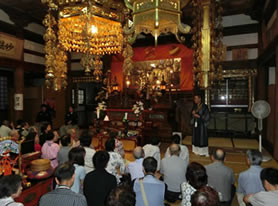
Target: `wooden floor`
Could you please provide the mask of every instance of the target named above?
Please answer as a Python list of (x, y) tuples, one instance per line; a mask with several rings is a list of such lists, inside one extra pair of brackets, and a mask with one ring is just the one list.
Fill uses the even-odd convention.
[[(258, 144), (257, 140), (251, 139), (238, 139), (234, 138), (232, 139), (228, 138), (210, 137), (209, 140), (209, 148), (210, 152), (217, 148), (223, 148), (226, 152), (226, 158), (225, 165), (233, 169), (237, 180), (239, 173), (247, 169), (248, 169), (245, 152), (249, 149), (258, 149)], [(210, 157), (201, 157), (196, 155), (192, 153), (192, 145), (191, 147), (192, 137), (188, 135), (182, 142), (188, 147), (190, 154), (190, 162), (196, 161), (204, 165), (210, 164), (211, 162)], [(278, 168), (278, 163), (273, 159), (263, 163), (261, 167), (273, 167)], [(160, 148), (161, 150), (161, 157), (163, 158), (165, 152), (169, 144), (165, 143), (162, 143)], [(132, 153), (127, 153), (126, 158), (129, 162), (134, 160)], [(235, 196), (232, 206), (237, 206), (238, 204)], [(263, 155), (270, 156), (268, 152), (263, 149)], [(170, 205), (175, 206), (180, 205), (180, 201)]]

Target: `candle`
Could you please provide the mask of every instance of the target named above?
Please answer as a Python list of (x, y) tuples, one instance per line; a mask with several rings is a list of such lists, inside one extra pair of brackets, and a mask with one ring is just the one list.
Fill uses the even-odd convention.
[(124, 119), (127, 120), (128, 113), (126, 112), (125, 111), (125, 115)]
[(100, 109), (97, 109), (97, 119), (99, 119), (100, 113)]

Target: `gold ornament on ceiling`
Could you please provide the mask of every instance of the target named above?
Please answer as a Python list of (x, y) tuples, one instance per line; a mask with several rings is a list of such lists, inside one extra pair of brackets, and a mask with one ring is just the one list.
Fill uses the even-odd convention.
[(86, 75), (94, 75), (95, 81), (101, 81), (102, 75), (102, 64), (101, 55), (121, 53), (123, 45), (123, 33), (121, 24), (124, 18), (122, 11), (125, 6), (123, 2), (118, 0), (40, 0), (48, 6), (48, 12), (44, 19), (43, 23), (46, 28), (46, 32), (44, 36), (46, 57), (46, 86), (54, 88), (57, 91), (67, 86), (67, 52), (73, 52), (84, 53), (80, 63), (84, 67)]

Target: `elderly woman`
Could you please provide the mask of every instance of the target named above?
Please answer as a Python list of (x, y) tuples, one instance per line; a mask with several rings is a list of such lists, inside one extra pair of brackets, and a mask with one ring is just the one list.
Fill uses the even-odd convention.
[(21, 177), (18, 175), (11, 175), (9, 176), (5, 176), (1, 177), (0, 182), (0, 205), (3, 206), (23, 206), (23, 204), (22, 203), (18, 203), (13, 200), (18, 197), (19, 197), (22, 191), (21, 181)]

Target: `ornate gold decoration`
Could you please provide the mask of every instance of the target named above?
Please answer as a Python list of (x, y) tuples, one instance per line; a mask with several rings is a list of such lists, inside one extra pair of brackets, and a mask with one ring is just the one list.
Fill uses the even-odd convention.
[(222, 24), (221, 26), (223, 9), (221, 5), (221, 1), (211, 0), (193, 0), (193, 35), (193, 46), (194, 52), (193, 63), (194, 83), (198, 83), (195, 86), (206, 89), (222, 78), (222, 67), (219, 63), (219, 61), (223, 60), (224, 48), (222, 41), (223, 36), (222, 31)]
[(157, 45), (158, 36), (164, 33), (171, 33), (175, 34), (178, 41), (182, 43), (185, 39), (179, 35), (182, 33), (183, 34), (189, 33), (191, 28), (187, 25), (183, 26), (180, 20), (181, 12), (181, 8), (187, 5), (189, 1), (188, 0), (184, 1), (178, 0), (125, 0), (126, 5), (132, 12), (133, 22), (132, 26), (128, 29), (124, 29), (124, 33), (128, 34), (132, 34), (131, 38), (129, 38), (129, 42), (132, 43), (136, 40), (137, 35), (141, 33), (149, 33), (153, 35), (155, 39), (155, 45)]
[[(85, 69), (85, 74), (89, 75), (93, 74), (95, 78), (95, 81), (100, 81), (102, 77), (102, 62), (100, 58), (100, 55), (121, 53), (123, 42), (123, 35), (121, 23), (123, 20), (123, 16), (122, 11), (125, 6), (124, 3), (117, 0), (41, 0), (43, 4), (47, 4), (49, 11), (44, 20), (43, 23), (47, 28), (44, 38), (46, 42), (45, 50), (46, 52), (46, 87), (52, 87), (56, 90), (59, 90), (66, 87), (67, 69), (67, 57), (66, 52), (80, 52), (84, 54), (81, 60), (81, 64)], [(57, 19), (53, 16), (57, 16)]]

